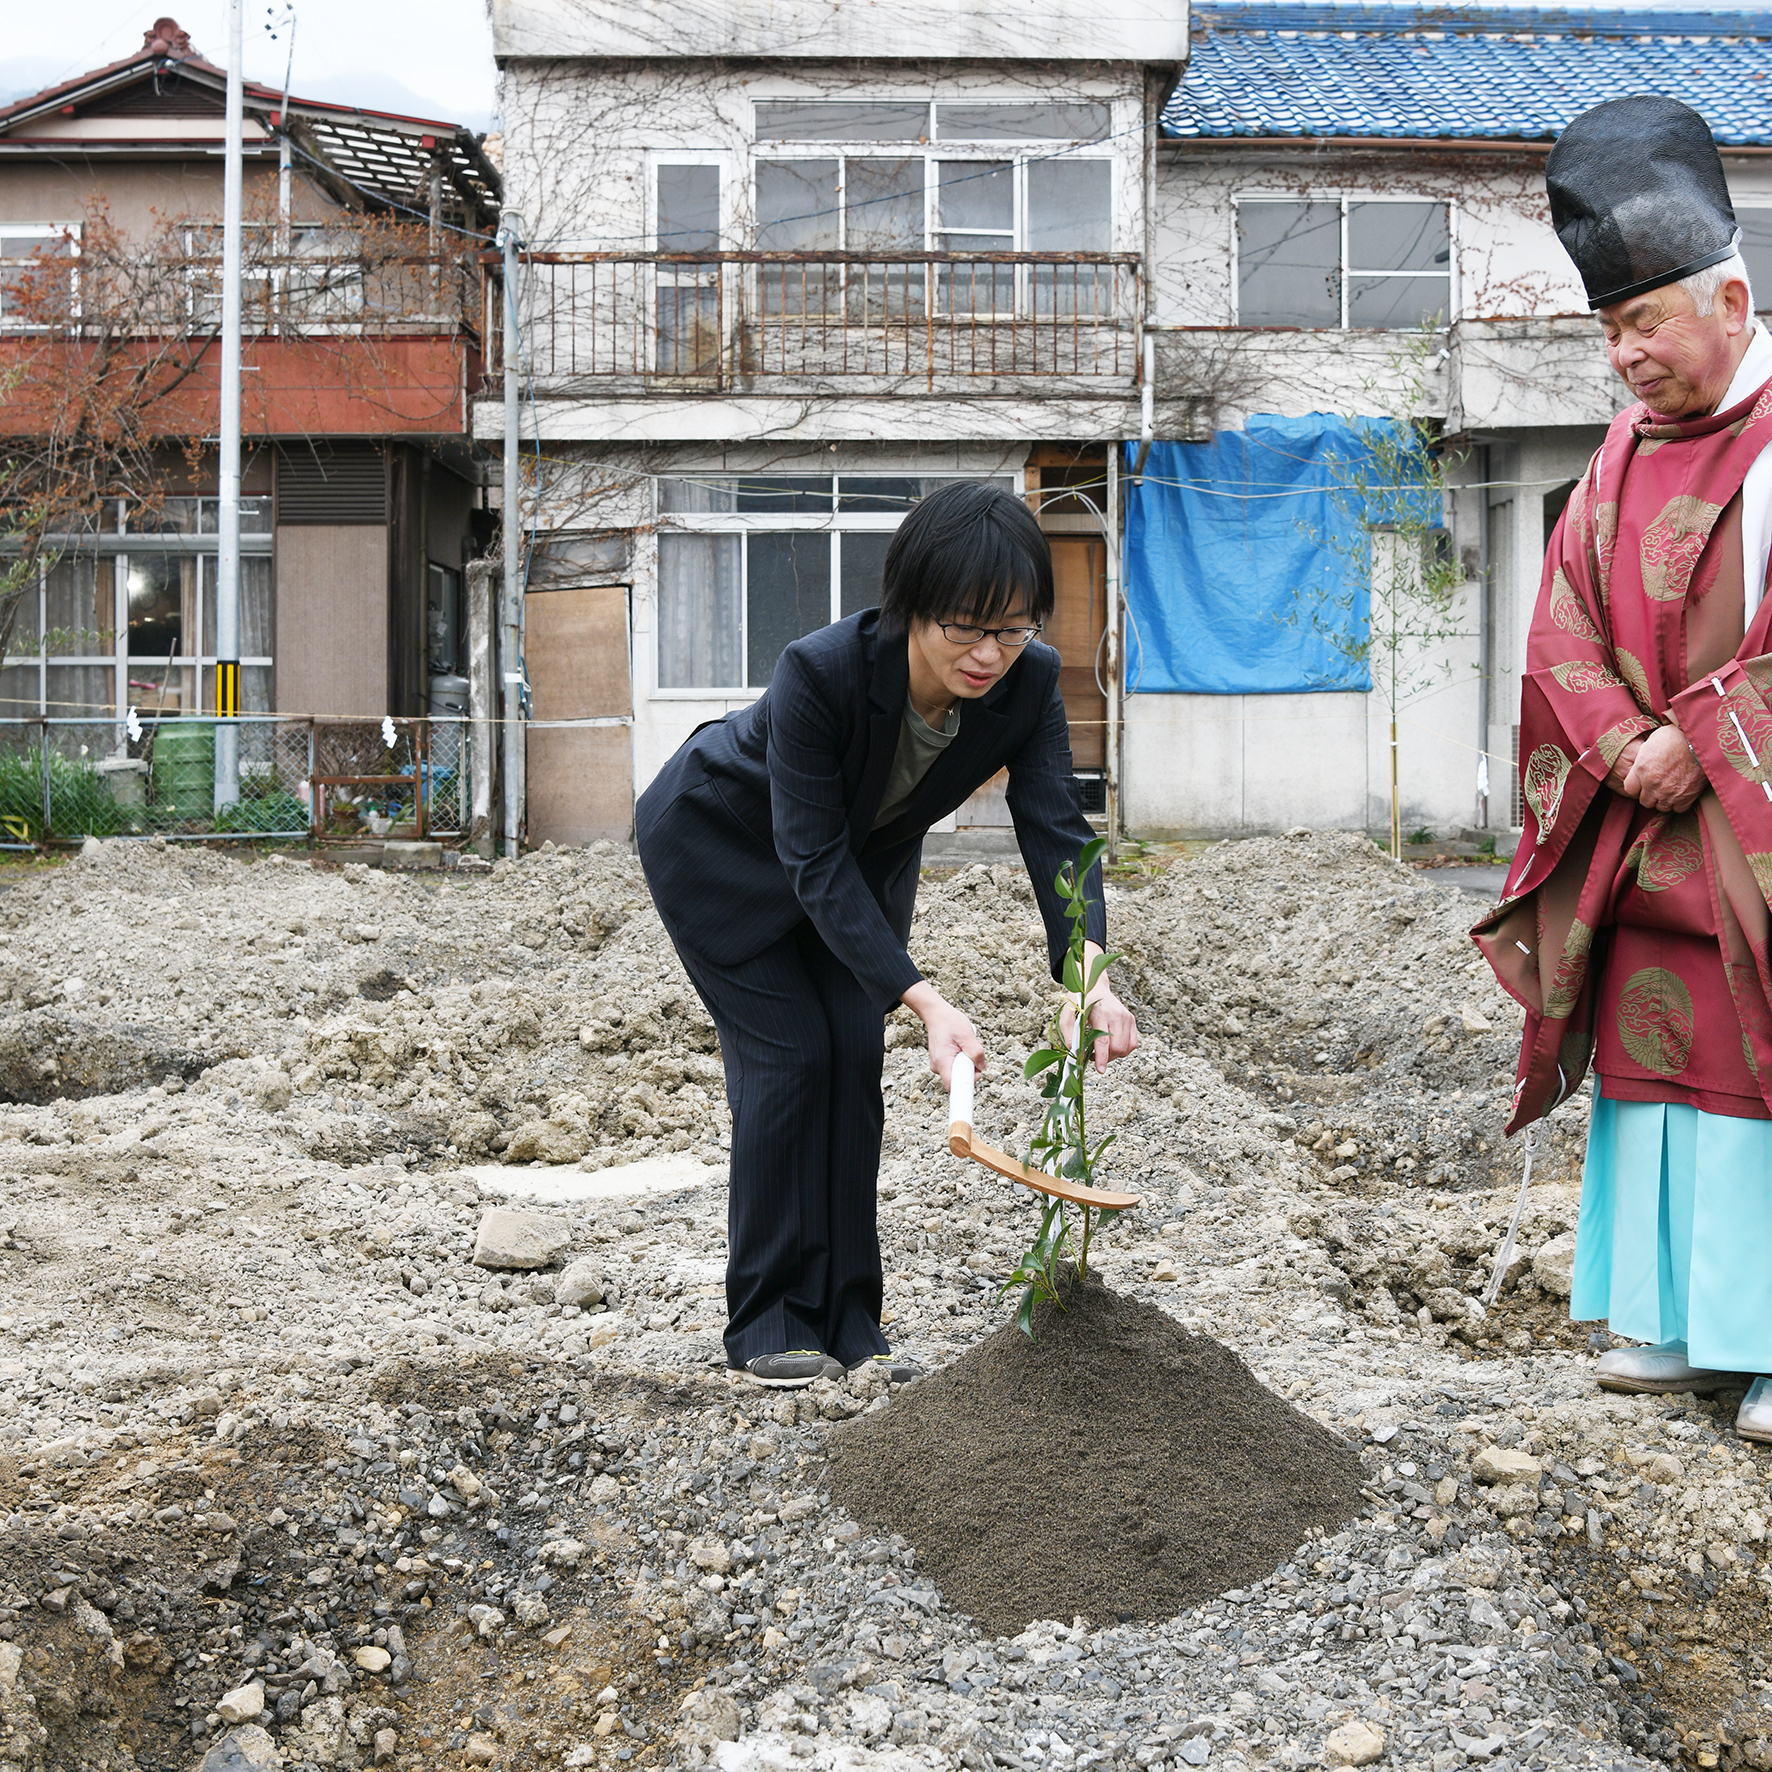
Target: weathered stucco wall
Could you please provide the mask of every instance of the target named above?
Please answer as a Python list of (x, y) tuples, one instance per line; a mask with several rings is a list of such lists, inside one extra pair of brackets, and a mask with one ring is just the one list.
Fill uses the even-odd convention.
[(585, 0), (492, 0), (495, 54), (504, 57), (596, 56), (630, 58), (737, 57), (795, 60), (838, 56), (904, 58), (908, 52), (1012, 62), (1053, 56), (1182, 61), (1187, 51), (1187, 10), (1158, 0), (1088, 0), (1039, 19), (1036, 31), (1022, 13), (974, 0), (893, 0), (892, 4), (844, 7), (841, 0), (771, 0), (771, 4), (709, 4), (704, 0), (632, 0), (619, 7), (587, 4)]

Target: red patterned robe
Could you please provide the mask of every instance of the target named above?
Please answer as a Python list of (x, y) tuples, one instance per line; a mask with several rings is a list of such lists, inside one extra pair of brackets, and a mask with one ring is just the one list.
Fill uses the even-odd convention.
[[(1682, 1102), (1711, 1113), (1772, 1120), (1772, 913), (1772, 595), (1744, 628), (1739, 494), (1749, 466), (1772, 439), (1772, 382), (1712, 418), (1667, 423), (1639, 404), (1619, 415), (1571, 498), (1549, 546), (1522, 691), (1520, 755), (1527, 824), (1499, 905), (1472, 930), (1479, 948), (1528, 1014), (1508, 1132), (1534, 1122), (1574, 1091), (1592, 1063), (1612, 1100)], [(1690, 743), (1711, 785), (1685, 815), (1652, 813), (1604, 784), (1625, 746), (1672, 718)]]

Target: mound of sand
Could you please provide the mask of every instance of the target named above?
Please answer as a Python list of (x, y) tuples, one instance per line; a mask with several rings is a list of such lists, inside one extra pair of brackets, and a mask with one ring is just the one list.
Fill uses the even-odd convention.
[(1013, 1635), (1035, 1619), (1085, 1616), (1097, 1625), (1163, 1616), (1266, 1574), (1289, 1557), (1313, 1528), (1334, 1532), (1359, 1510), (1362, 1466), (1353, 1448), (1262, 1386), (1229, 1348), (1184, 1328), (1155, 1307), (1111, 1292), (1093, 1277), (1070, 1291), (1067, 1309), (1041, 1308), (1032, 1342), (1012, 1324), (896, 1397), (889, 1409), (857, 1419), (833, 1435), (831, 1495), (868, 1527), (904, 1535), (951, 1608), (971, 1614), (988, 1632)]

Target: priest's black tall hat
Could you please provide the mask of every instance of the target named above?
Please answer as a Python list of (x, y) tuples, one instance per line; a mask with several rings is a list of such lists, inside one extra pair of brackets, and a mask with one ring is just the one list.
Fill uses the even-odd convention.
[(1721, 262), (1735, 249), (1738, 231), (1719, 154), (1704, 118), (1683, 103), (1653, 93), (1602, 102), (1572, 120), (1547, 156), (1546, 181), (1553, 226), (1582, 277), (1592, 310), (1626, 300)]

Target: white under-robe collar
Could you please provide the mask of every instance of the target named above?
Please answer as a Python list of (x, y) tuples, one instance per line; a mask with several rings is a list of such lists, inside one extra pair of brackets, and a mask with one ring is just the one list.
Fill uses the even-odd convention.
[[(1742, 536), (1745, 622), (1751, 624), (1763, 599), (1769, 557), (1772, 557), (1772, 449), (1763, 448), (1746, 475), (1742, 488)], [(1772, 377), (1772, 336), (1757, 320), (1753, 337), (1717, 410), (1724, 411), (1744, 400)]]

